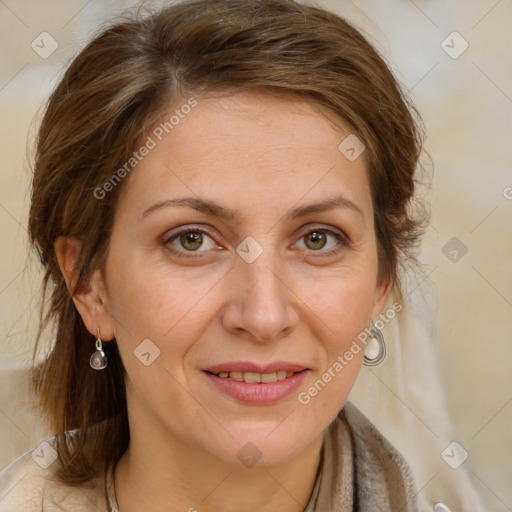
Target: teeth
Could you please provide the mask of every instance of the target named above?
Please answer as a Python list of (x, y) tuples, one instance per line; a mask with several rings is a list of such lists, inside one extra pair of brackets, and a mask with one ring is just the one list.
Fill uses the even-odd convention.
[[(248, 383), (260, 383), (265, 375), (259, 374), (258, 373), (244, 372), (243, 377), (244, 381)], [(272, 377), (272, 374), (268, 376)]]
[(263, 374), (251, 372), (221, 372), (217, 375), (222, 378), (230, 378), (240, 382), (244, 381), (247, 383), (272, 383), (278, 380), (283, 380), (294, 375), (295, 372), (287, 371), (278, 371), (278, 372)]

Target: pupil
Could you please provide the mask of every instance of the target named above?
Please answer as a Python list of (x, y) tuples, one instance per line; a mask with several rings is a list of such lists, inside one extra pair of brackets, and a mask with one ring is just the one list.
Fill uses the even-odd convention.
[(313, 232), (308, 236), (310, 236), (312, 241), (314, 245), (318, 244), (320, 245), (313, 248), (322, 248), (324, 244), (325, 240), (325, 234), (323, 233)]
[[(202, 236), (200, 233), (196, 232), (190, 232), (182, 236), (182, 245), (186, 248), (188, 248), (194, 250), (198, 249), (201, 246), (202, 242)], [(189, 244), (193, 244), (191, 248)]]

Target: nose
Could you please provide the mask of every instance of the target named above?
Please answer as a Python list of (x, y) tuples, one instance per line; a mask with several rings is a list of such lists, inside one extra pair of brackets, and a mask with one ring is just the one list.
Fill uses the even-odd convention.
[(288, 272), (276, 252), (266, 249), (251, 262), (243, 257), (237, 258), (233, 269), (228, 274), (226, 280), (227, 299), (222, 312), (222, 321), (225, 329), (238, 336), (243, 335), (257, 341), (271, 341), (280, 339), (290, 334), (296, 326), (298, 317), (297, 305), (300, 301), (293, 292), (293, 283)]

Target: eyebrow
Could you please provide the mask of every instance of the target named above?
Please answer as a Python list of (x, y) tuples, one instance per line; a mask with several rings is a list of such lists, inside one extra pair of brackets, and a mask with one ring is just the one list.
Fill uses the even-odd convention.
[[(235, 221), (240, 213), (236, 210), (232, 210), (222, 206), (212, 201), (196, 197), (184, 197), (182, 198), (162, 200), (152, 205), (143, 212), (141, 219), (158, 209), (171, 206), (178, 207), (189, 207), (203, 213), (207, 214), (231, 221)], [(312, 213), (317, 213), (327, 211), (339, 207), (351, 210), (359, 215), (364, 221), (365, 217), (362, 209), (355, 203), (343, 195), (339, 195), (334, 197), (326, 199), (322, 201), (293, 209), (287, 216), (292, 219), (304, 217)]]

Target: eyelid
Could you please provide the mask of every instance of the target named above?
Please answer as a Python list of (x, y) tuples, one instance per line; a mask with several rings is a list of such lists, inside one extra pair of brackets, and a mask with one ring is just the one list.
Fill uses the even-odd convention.
[(320, 225), (314, 225), (310, 228), (307, 228), (305, 232), (300, 236), (303, 236), (315, 230), (327, 232), (331, 234), (336, 235), (347, 244), (350, 242), (350, 238), (345, 232), (340, 229), (336, 228), (332, 226), (324, 226)]
[[(310, 227), (305, 227), (295, 243), (305, 236), (315, 231), (327, 233), (336, 238), (342, 246), (349, 247), (351, 242), (349, 236), (343, 231), (332, 226), (324, 226), (320, 224), (314, 224)], [(204, 225), (200, 225), (189, 224), (167, 232), (162, 238), (162, 243), (165, 247), (172, 241), (182, 235), (191, 232), (199, 232), (206, 235), (214, 241), (219, 246), (214, 236), (204, 229)], [(196, 258), (195, 254), (207, 253), (210, 251), (187, 251), (175, 249), (168, 249), (173, 253), (186, 258)], [(335, 248), (324, 251), (321, 250), (317, 251), (311, 250), (307, 252), (316, 253), (319, 257), (332, 255), (340, 252), (341, 248)], [(188, 254), (188, 256), (183, 255)]]
[(313, 254), (318, 258), (335, 256), (340, 253), (343, 248), (348, 248), (352, 245), (350, 239), (344, 232), (333, 227), (322, 227), (321, 225), (317, 225), (309, 228), (304, 231), (301, 235), (298, 240), (300, 240), (305, 236), (314, 232), (326, 233), (332, 236), (338, 240), (338, 242), (343, 247), (338, 247), (332, 248), (324, 251), (322, 250), (316, 251), (312, 250), (308, 251), (309, 254)]
[(205, 227), (204, 225), (187, 224), (174, 229), (168, 231), (163, 235), (162, 239), (166, 244), (170, 240), (179, 236), (186, 233), (193, 232), (199, 232), (207, 235), (213, 239), (214, 238)]
[[(162, 245), (167, 246), (175, 239), (176, 239), (182, 235), (192, 232), (198, 232), (209, 237), (218, 247), (219, 245), (214, 236), (208, 232), (208, 230), (204, 229), (204, 226), (197, 226), (190, 224), (169, 231), (162, 237)], [(184, 257), (194, 258), (194, 251), (188, 251), (180, 250), (175, 248), (169, 249), (172, 253), (180, 255), (180, 256), (188, 253), (190, 255)], [(195, 251), (196, 254), (206, 253), (209, 251)]]

